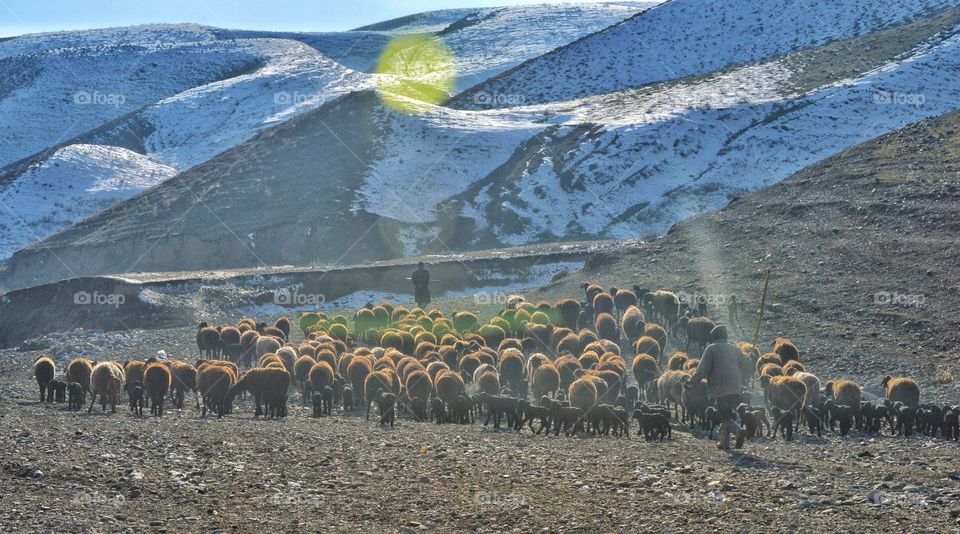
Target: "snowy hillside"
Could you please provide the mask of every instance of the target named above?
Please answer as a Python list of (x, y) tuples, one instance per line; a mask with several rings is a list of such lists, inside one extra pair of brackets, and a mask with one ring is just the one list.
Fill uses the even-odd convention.
[(70, 145), (59, 150), (42, 164), (31, 168), (0, 192), (0, 256), (7, 257), (14, 251), (34, 241), (47, 237), (75, 221), (88, 217), (118, 201), (158, 184), (176, 174), (176, 169), (156, 163), (145, 157), (122, 148), (91, 145)]
[(514, 70), (470, 90), (455, 101), (457, 107), (478, 109), (477, 93), (512, 95), (530, 104), (578, 98), (715, 71), (733, 65), (770, 58), (793, 51), (863, 34), (925, 14), (960, 4), (959, 0), (913, 0), (908, 2), (865, 0), (737, 0), (673, 0), (659, 5), (610, 29), (593, 35), (531, 61)]

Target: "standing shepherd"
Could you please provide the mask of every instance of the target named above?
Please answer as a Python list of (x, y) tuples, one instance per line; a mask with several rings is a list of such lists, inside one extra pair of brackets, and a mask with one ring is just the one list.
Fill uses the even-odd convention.
[(415, 300), (418, 306), (424, 309), (431, 302), (429, 287), (430, 277), (430, 273), (425, 267), (422, 261), (418, 263), (418, 269), (413, 272), (411, 279), (414, 286)]

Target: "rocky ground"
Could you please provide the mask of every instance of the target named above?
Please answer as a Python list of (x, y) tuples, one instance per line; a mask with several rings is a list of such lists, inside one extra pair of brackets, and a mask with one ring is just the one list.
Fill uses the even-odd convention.
[[(960, 444), (938, 438), (827, 434), (820, 438), (803, 433), (790, 443), (771, 438), (755, 439), (740, 452), (720, 453), (702, 430), (677, 426), (672, 440), (648, 443), (641, 438), (547, 437), (470, 425), (434, 425), (401, 418), (395, 428), (385, 428), (355, 412), (315, 420), (292, 393), (290, 417), (278, 421), (255, 419), (246, 400), (224, 419), (202, 418), (193, 404), (159, 418), (133, 416), (124, 405), (115, 413), (69, 413), (60, 405), (39, 404), (31, 370), (37, 351), (0, 353), (0, 493), (0, 531), (203, 531), (524, 532), (670, 532), (702, 527), (763, 531), (773, 528), (832, 531), (899, 530), (960, 531)], [(114, 333), (77, 332), (59, 336), (57, 342), (73, 347), (96, 346), (115, 355), (162, 347), (173, 354), (191, 354), (193, 338), (191, 329)]]

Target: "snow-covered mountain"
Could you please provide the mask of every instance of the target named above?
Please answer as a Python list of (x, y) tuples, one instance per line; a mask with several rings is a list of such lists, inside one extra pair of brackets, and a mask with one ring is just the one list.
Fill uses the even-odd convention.
[[(93, 144), (135, 152), (158, 166), (183, 171), (249, 139), (261, 131), (351, 92), (373, 89), (375, 76), (368, 74), (392, 33), (433, 31), (439, 33), (458, 57), (462, 87), (594, 31), (607, 27), (648, 7), (652, 2), (617, 3), (438, 11), (387, 23), (373, 30), (336, 33), (305, 33), (229, 30), (192, 25), (161, 25), (30, 35), (0, 42), (0, 119), (20, 126), (0, 131), (0, 199), (6, 188), (33, 182), (35, 169), (58, 166), (58, 147)], [(0, 225), (9, 230), (0, 252), (2, 259), (20, 247), (49, 235), (93, 213), (90, 207), (103, 207), (142, 191), (133, 186), (100, 199), (94, 198), (44, 224), (8, 210), (0, 210)], [(112, 168), (111, 173), (136, 173), (144, 161), (130, 157), (117, 159), (112, 165), (132, 165), (129, 169)], [(98, 168), (98, 161), (90, 161), (90, 169)], [(146, 180), (135, 184), (157, 184)]]
[[(151, 189), (12, 255), (4, 283), (20, 285), (63, 276), (67, 264), (71, 274), (134, 270), (197, 269), (279, 263), (362, 261), (431, 252), (575, 239), (642, 237), (666, 231), (673, 223), (701, 211), (720, 207), (737, 195), (767, 185), (855, 144), (921, 119), (960, 109), (960, 0), (820, 2), (814, 14), (799, 0), (750, 0), (730, 4), (704, 0), (674, 0), (529, 61), (464, 93), (447, 106), (424, 106), (423, 114), (403, 114), (383, 104), (373, 89), (375, 75), (347, 68), (315, 46), (322, 34), (244, 36), (232, 41), (257, 44), (260, 70), (192, 88), (160, 100), (95, 133), (86, 143), (122, 145), (158, 164), (187, 170)], [(478, 77), (494, 74), (543, 43), (523, 44), (524, 34), (559, 37), (579, 8), (527, 8), (476, 10), (450, 23), (454, 15), (398, 21), (365, 32), (384, 37), (402, 27), (436, 28)], [(496, 41), (507, 42), (512, 59), (502, 64), (482, 54), (495, 55)], [(285, 91), (308, 96), (280, 106), (272, 96)], [(119, 142), (133, 129), (142, 133), (140, 148)], [(549, 21), (537, 30), (534, 20)]]

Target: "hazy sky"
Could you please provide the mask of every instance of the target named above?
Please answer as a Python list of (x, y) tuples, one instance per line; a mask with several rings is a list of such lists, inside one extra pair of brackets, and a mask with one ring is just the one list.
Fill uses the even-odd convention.
[(478, 7), (561, 2), (546, 0), (266, 0), (0, 0), (0, 37), (40, 32), (166, 22), (173, 23), (190, 22), (235, 29), (260, 29), (306, 31), (339, 31), (427, 10), (460, 7)]

